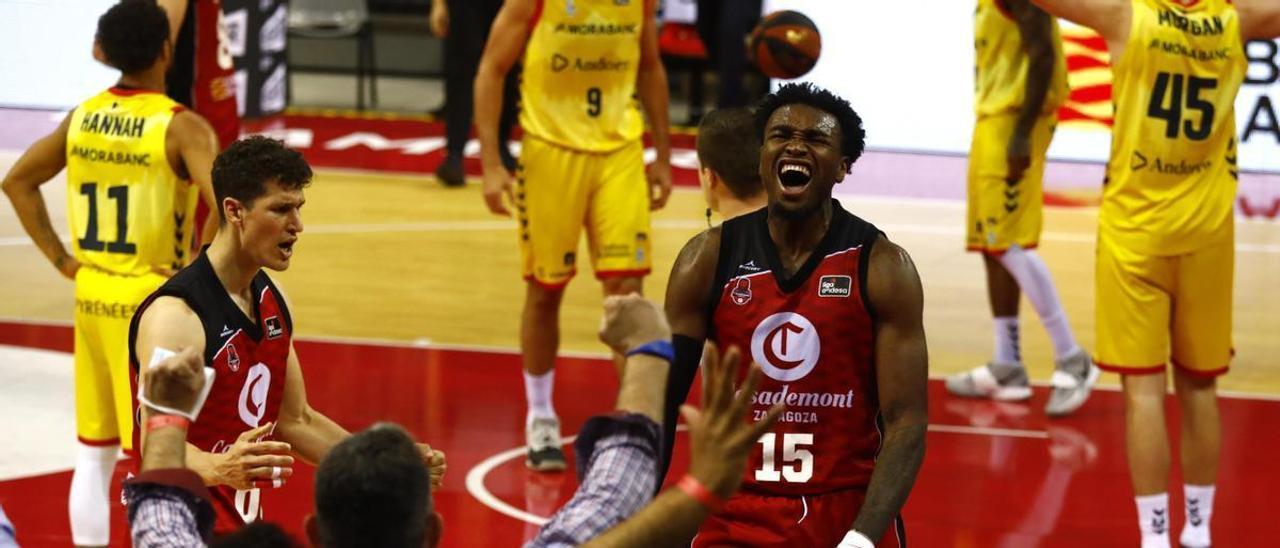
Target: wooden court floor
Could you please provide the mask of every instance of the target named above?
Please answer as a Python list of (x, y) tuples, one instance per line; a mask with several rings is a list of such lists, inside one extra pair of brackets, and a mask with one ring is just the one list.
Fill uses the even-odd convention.
[[(308, 190), (303, 215), (305, 226), (290, 271), (275, 274), (291, 303), (300, 337), (370, 339), (515, 348), (524, 286), (520, 280), (514, 221), (490, 215), (483, 207), (478, 184), (459, 189), (443, 188), (432, 178), (321, 170)], [(847, 208), (880, 226), (914, 257), (925, 287), (925, 319), (933, 376), (973, 367), (991, 355), (991, 329), (980, 260), (962, 250), (963, 203), (951, 201), (931, 201), (841, 194)], [(1236, 353), (1231, 372), (1219, 384), (1223, 390), (1280, 396), (1280, 222), (1247, 220), (1238, 222), (1234, 330)], [(63, 280), (27, 240), (10, 208), (0, 208), (0, 318), (69, 323), (73, 304), (71, 282)], [(1096, 209), (1047, 207), (1040, 250), (1053, 273), (1071, 323), (1084, 347), (1091, 348), (1094, 337), (1093, 265)], [(667, 208), (655, 214), (653, 235), (654, 274), (646, 280), (645, 293), (660, 297), (664, 293), (670, 267), (683, 242), (706, 226), (700, 192), (678, 188)], [(600, 290), (587, 264), (579, 264), (579, 276), (568, 288), (561, 320), (563, 350), (601, 354), (605, 349), (594, 338), (599, 319)], [(1023, 304), (1024, 355), (1034, 380), (1046, 381), (1052, 369), (1050, 348), (1030, 306)], [(65, 227), (63, 184), (55, 180), (44, 188), (57, 228)], [(1103, 383), (1115, 385), (1117, 377), (1105, 373)]]

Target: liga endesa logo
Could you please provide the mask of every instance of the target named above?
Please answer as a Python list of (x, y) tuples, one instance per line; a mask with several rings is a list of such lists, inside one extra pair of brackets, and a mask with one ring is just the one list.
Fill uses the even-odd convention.
[(1093, 30), (1073, 25), (1063, 25), (1061, 32), (1070, 89), (1069, 97), (1059, 110), (1058, 115), (1060, 124), (1082, 128), (1108, 129), (1113, 125), (1112, 78), (1106, 41)]

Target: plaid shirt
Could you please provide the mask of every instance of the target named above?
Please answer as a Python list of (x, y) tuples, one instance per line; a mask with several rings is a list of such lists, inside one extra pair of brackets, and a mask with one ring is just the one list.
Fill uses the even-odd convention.
[(541, 548), (576, 546), (604, 533), (627, 519), (649, 503), (653, 496), (657, 478), (657, 460), (660, 450), (661, 428), (653, 421), (639, 414), (615, 414), (592, 417), (584, 426), (575, 445), (578, 463), (587, 463), (585, 468), (579, 467), (579, 488), (571, 500), (553, 516), (525, 548)]
[(4, 548), (17, 547), (14, 527), (4, 512), (2, 507), (0, 507), (0, 548)]
[(161, 469), (147, 471), (126, 482), (124, 495), (128, 503), (128, 519), (130, 524), (133, 546), (141, 548), (180, 548), (204, 546), (211, 536), (214, 515), (207, 488), (195, 473), (186, 469)]

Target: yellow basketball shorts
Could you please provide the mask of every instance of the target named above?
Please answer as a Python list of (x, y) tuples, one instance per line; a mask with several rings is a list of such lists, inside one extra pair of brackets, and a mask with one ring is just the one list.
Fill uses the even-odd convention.
[(1002, 253), (1015, 244), (1025, 249), (1035, 248), (1038, 244), (1043, 222), (1043, 178), (1047, 150), (1052, 139), (1057, 120), (1055, 115), (1044, 116), (1037, 120), (1031, 136), (1030, 151), (1031, 163), (1020, 181), (1008, 181), (1007, 148), (1016, 124), (1017, 114), (980, 117), (975, 124), (968, 164), (966, 249), (973, 251), (995, 254)]
[(609, 153), (588, 153), (560, 147), (527, 135), (523, 140), (517, 175), (516, 205), (519, 212), (522, 271), (524, 278), (549, 287), (563, 287), (576, 274), (576, 256), (581, 233), (585, 226), (593, 267), (598, 278), (648, 275), (651, 266), (649, 193), (644, 168), (642, 143), (637, 140)]
[(167, 280), (162, 275), (121, 276), (84, 265), (76, 274), (76, 308), (74, 316), (74, 367), (77, 434), (81, 442), (90, 445), (112, 445), (121, 443), (125, 449), (131, 449), (132, 433), (132, 408), (128, 340), (130, 321), (139, 304)]
[(1165, 256), (1144, 255), (1123, 247), (1103, 233), (1099, 235), (1096, 266), (1096, 364), (1103, 369), (1124, 374), (1163, 374), (1169, 361), (1181, 371), (1199, 376), (1213, 377), (1227, 372), (1232, 352), (1232, 303), (1234, 259), (1233, 226), (1211, 245), (1183, 255)]

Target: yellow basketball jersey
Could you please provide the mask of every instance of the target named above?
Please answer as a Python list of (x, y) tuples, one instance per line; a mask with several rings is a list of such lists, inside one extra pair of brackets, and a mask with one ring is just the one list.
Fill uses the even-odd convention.
[(162, 93), (112, 88), (82, 103), (74, 110), (67, 137), (68, 214), (75, 258), (83, 264), (120, 275), (140, 275), (158, 267), (175, 269), (184, 265), (185, 252), (193, 235), (194, 211), (199, 191), (174, 172), (166, 156), (166, 133), (173, 116), (181, 107)]
[(563, 147), (590, 152), (606, 152), (615, 150), (643, 135), (643, 122), (636, 97), (637, 71), (640, 59), (640, 37), (649, 16), (645, 7), (650, 0), (540, 0), (540, 11), (536, 18), (525, 50), (521, 86), (521, 126), (527, 134)]
[[(1029, 59), (1024, 51), (1021, 33), (1016, 22), (1004, 6), (1004, 0), (978, 0), (975, 12), (975, 110), (979, 117), (1002, 114), (1016, 114), (1022, 107), (1025, 97)], [(1068, 96), (1067, 70), (1058, 23), (1053, 18), (1052, 37), (1055, 53), (1055, 65), (1042, 113), (1047, 114), (1055, 112)]]
[(1150, 255), (1174, 255), (1189, 252), (1214, 242), (1232, 220), (1237, 184), (1234, 101), (1245, 75), (1246, 64), (1236, 8), (1226, 0), (1204, 0), (1189, 8), (1165, 0), (1134, 0), (1130, 35), (1122, 55), (1114, 67), (1115, 124), (1100, 219), (1101, 230), (1127, 248)]

